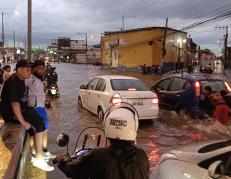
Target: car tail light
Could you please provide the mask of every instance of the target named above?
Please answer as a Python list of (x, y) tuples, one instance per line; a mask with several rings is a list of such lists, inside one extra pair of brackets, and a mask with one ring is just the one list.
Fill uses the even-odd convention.
[(111, 103), (116, 104), (117, 103), (121, 103), (122, 102), (122, 98), (121, 98), (120, 94), (114, 94), (111, 99), (110, 102)]
[(158, 98), (154, 98), (153, 100), (152, 98), (152, 104), (158, 104)]
[(196, 96), (200, 96), (200, 92), (201, 88), (200, 90), (200, 85), (199, 81), (196, 81), (195, 84), (195, 90)]
[(231, 92), (231, 88), (230, 85), (226, 82), (224, 82), (225, 85), (228, 91)]

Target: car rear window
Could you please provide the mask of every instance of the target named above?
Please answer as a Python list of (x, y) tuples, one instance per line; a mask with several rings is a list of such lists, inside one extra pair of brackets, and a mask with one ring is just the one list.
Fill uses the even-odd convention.
[(113, 90), (116, 91), (127, 91), (131, 90), (132, 92), (132, 90), (139, 91), (146, 91), (148, 90), (145, 86), (142, 81), (134, 79), (114, 79), (112, 80), (111, 81), (111, 85)]
[(211, 86), (212, 90), (212, 91), (216, 92), (220, 92), (222, 90), (226, 90), (226, 88), (224, 82), (224, 81), (219, 80), (215, 81), (216, 80), (212, 81), (202, 81), (200, 82), (202, 87), (202, 92), (204, 92), (204, 88), (207, 86)]

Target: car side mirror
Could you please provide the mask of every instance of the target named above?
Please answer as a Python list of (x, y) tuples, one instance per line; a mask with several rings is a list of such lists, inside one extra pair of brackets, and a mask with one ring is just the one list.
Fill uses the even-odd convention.
[(80, 88), (81, 89), (86, 89), (86, 86), (85, 85), (81, 85)]
[(57, 138), (57, 142), (58, 146), (63, 147), (64, 147), (68, 146), (69, 142), (69, 136), (67, 134), (63, 133), (59, 134)]
[(222, 177), (223, 176), (225, 172), (225, 168), (222, 162), (223, 161), (218, 160), (220, 161), (216, 161), (211, 164), (208, 169), (208, 173), (210, 177), (214, 179), (218, 179)]

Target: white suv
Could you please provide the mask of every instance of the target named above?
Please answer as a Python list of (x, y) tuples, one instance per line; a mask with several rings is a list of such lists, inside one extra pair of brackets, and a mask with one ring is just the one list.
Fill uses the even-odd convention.
[(158, 103), (158, 99), (155, 93), (148, 90), (145, 86), (142, 81), (136, 78), (126, 76), (108, 75), (98, 76), (94, 78), (87, 83), (87, 85), (83, 85), (80, 87), (80, 91), (78, 99), (78, 105), (90, 111), (95, 114), (101, 119), (103, 120), (104, 114), (109, 107), (113, 104), (121, 102), (125, 102), (129, 103), (135, 107), (138, 112), (140, 120), (149, 119), (154, 119), (158, 118), (159, 110)]

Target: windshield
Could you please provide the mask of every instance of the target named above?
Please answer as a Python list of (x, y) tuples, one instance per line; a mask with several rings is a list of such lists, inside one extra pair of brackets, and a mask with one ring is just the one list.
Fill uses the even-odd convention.
[(142, 81), (135, 79), (113, 79), (115, 80), (111, 80), (111, 85), (113, 90), (116, 91), (146, 91), (148, 90), (145, 86)]
[(204, 92), (204, 88), (207, 86), (210, 86), (211, 87), (213, 92), (220, 92), (222, 90), (226, 90), (226, 88), (224, 82), (225, 81), (218, 80), (216, 81), (201, 81), (202, 92)]

